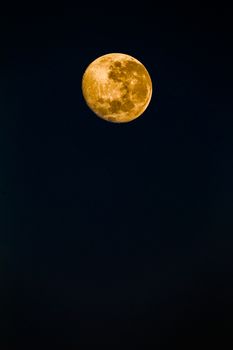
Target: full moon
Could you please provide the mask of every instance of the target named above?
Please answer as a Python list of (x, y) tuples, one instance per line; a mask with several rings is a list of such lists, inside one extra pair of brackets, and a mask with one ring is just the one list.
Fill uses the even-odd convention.
[(84, 73), (82, 80), (82, 92), (85, 100), (90, 109), (99, 117), (107, 121), (115, 123), (124, 123), (129, 122), (139, 117), (146, 109), (150, 102), (152, 94), (152, 82), (149, 73), (142, 63), (130, 55), (119, 53), (111, 53), (102, 56), (94, 60), (87, 68)]

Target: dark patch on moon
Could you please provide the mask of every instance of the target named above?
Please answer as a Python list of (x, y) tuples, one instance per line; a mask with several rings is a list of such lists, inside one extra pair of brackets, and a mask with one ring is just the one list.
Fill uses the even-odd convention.
[(135, 105), (134, 104), (131, 100), (128, 99), (128, 100), (123, 103), (121, 109), (123, 109), (121, 110), (125, 112), (129, 111), (133, 109)]
[(116, 122), (116, 118), (111, 116), (106, 119), (111, 122)]
[(122, 105), (121, 101), (117, 100), (114, 100), (110, 102), (110, 107), (109, 109), (111, 113), (116, 113), (120, 111), (121, 109), (121, 105)]
[(122, 67), (122, 63), (119, 61), (115, 61), (114, 64), (115, 67)]
[(132, 91), (132, 93), (137, 99), (141, 101), (145, 100), (145, 99), (147, 95), (147, 86), (146, 82), (142, 81), (138, 81), (138, 82), (135, 86)]
[(103, 107), (96, 106), (96, 110), (98, 115), (103, 116), (107, 115), (108, 113), (108, 109), (107, 109)]
[(105, 100), (102, 98), (98, 98), (97, 101), (98, 103), (103, 104), (105, 103)]
[(110, 65), (110, 70), (108, 74), (108, 77), (113, 80), (117, 82), (121, 82), (126, 81), (128, 73), (126, 68), (125, 70), (125, 66), (123, 66), (121, 62), (117, 61)]
[(140, 78), (141, 78), (142, 75), (145, 74), (145, 68), (140, 64), (136, 62), (128, 60), (127, 62), (126, 60), (125, 67), (127, 71), (129, 76), (134, 76), (134, 73), (137, 73)]

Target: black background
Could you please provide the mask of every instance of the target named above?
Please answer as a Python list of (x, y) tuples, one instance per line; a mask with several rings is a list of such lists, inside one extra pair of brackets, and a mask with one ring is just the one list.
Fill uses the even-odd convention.
[[(0, 343), (2, 349), (24, 348), (77, 349), (88, 346), (107, 345), (111, 348), (128, 348), (152, 346), (157, 349), (209, 349), (216, 345), (221, 349), (233, 349), (233, 307), (232, 302), (233, 260), (233, 158), (232, 154), (233, 110), (232, 100), (233, 58), (232, 44), (231, 9), (222, 4), (203, 7), (199, 4), (173, 5), (125, 3), (91, 4), (42, 5), (34, 3), (25, 5), (19, 4), (2, 9), (0, 16), (1, 53), (0, 58), (0, 139), (1, 145), (0, 188), (1, 218), (0, 223), (1, 331)], [(119, 125), (106, 122), (96, 117), (87, 107), (81, 94), (81, 78), (88, 64), (96, 58), (110, 52), (122, 52), (137, 57), (147, 68), (153, 81), (153, 97), (144, 115), (131, 123)]]

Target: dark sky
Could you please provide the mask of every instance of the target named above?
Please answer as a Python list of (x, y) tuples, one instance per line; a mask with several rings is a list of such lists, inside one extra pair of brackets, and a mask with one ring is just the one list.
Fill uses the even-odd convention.
[[(107, 6), (87, 4), (40, 6), (34, 3), (29, 6), (8, 7), (0, 12), (0, 145), (0, 303), (1, 349), (79, 349), (84, 346), (92, 348), (97, 345), (133, 349), (137, 344), (142, 349), (152, 345), (154, 349), (211, 349), (214, 343), (220, 349), (232, 349), (233, 343), (233, 126), (232, 83), (233, 79), (232, 12), (222, 4), (209, 7), (189, 3), (185, 6), (140, 5), (128, 6), (118, 3)], [(87, 65), (97, 57), (110, 52), (121, 52), (134, 56), (145, 65), (150, 73), (154, 87), (152, 101), (143, 116), (128, 124), (112, 124), (97, 118), (87, 107), (81, 94), (81, 79)]]

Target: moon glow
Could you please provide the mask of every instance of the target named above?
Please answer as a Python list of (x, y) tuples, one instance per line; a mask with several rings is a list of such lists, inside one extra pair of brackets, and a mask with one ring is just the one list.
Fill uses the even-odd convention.
[(152, 82), (149, 73), (142, 63), (133, 57), (122, 53), (111, 53), (102, 56), (94, 60), (87, 68), (84, 73), (82, 80), (82, 92), (85, 100), (90, 109), (98, 116), (101, 118), (111, 122), (120, 123), (130, 122), (140, 116), (146, 109), (150, 102), (152, 94)]

